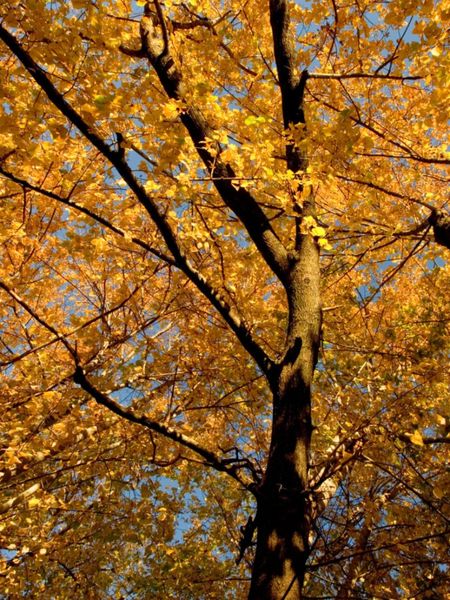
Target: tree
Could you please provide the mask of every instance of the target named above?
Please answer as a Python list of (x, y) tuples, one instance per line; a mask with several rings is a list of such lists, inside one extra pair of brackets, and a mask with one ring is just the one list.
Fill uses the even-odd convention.
[(449, 221), (446, 192), (449, 155), (442, 134), (448, 118), (448, 56), (445, 52), (448, 6), (424, 1), (360, 2), (226, 1), (6, 0), (1, 7), (2, 88), (0, 150), (2, 242), (1, 271), (2, 461), (2, 597), (105, 598), (240, 598), (282, 600), (305, 598), (444, 598), (448, 579), (449, 504), (448, 499), (448, 359)]

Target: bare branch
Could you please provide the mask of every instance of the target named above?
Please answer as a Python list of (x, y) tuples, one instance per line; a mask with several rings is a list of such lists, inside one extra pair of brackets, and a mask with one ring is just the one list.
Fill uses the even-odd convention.
[(122, 44), (119, 46), (119, 50), (124, 54), (131, 57), (136, 58), (142, 58), (146, 55), (142, 49), (134, 49), (128, 48)]
[(425, 78), (422, 76), (413, 76), (401, 75), (397, 76), (393, 75), (383, 74), (373, 73), (375, 74), (358, 72), (352, 73), (318, 73), (308, 73), (308, 79), (333, 79), (337, 80), (350, 79), (382, 79), (406, 81), (421, 80)]
[[(286, 98), (294, 91), (298, 84), (298, 76), (296, 75), (293, 57), (294, 53), (293, 42), (290, 32), (290, 25), (289, 2), (286, 0), (270, 0), (270, 16), (274, 45), (274, 50), (282, 96), (285, 96), (285, 102), (290, 98)], [(286, 123), (285, 119), (285, 127), (290, 122), (297, 122), (292, 118), (293, 116), (283, 103), (285, 117), (289, 117)]]

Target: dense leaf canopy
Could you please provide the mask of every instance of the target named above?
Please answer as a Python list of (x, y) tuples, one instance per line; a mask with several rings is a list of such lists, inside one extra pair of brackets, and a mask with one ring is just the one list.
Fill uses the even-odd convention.
[[(322, 330), (313, 386), (312, 431), (307, 487), (309, 540), (304, 598), (444, 598), (449, 584), (449, 375), (448, 150), (446, 134), (449, 112), (448, 3), (428, 0), (290, 1), (290, 41), (276, 39), (276, 2), (229, 0), (144, 1), (116, 0), (3, 0), (0, 9), (0, 379), (2, 408), (0, 442), (0, 597), (182, 599), (247, 598), (254, 554), (248, 518), (254, 518), (257, 492), (268, 461), (272, 415), (271, 372), (288, 356), (292, 316), (288, 270), (302, 239), (311, 240), (320, 252)], [(280, 89), (288, 89), (294, 72), (301, 111), (292, 119)]]

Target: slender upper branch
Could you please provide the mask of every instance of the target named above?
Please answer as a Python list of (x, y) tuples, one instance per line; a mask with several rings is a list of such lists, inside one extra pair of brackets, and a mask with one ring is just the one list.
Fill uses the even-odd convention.
[(343, 181), (356, 184), (365, 186), (376, 190), (393, 197), (406, 200), (425, 207), (432, 211), (434, 210), (434, 207), (430, 204), (420, 199), (410, 196), (399, 193), (394, 190), (390, 190), (372, 182), (360, 179), (351, 178), (343, 175), (336, 175), (337, 178)]
[(53, 326), (44, 319), (22, 298), (4, 281), (0, 280), (0, 288), (7, 292), (7, 294), (17, 302), (29, 314), (39, 323), (52, 333), (55, 337), (59, 339), (73, 357), (76, 357), (76, 350), (68, 341), (65, 336), (60, 334)]
[[(270, 19), (272, 31), (274, 50), (281, 96), (284, 126), (287, 131), (293, 125), (305, 125), (304, 102), (304, 92), (309, 73), (304, 69), (300, 76), (296, 72), (294, 57), (293, 39), (290, 27), (289, 2), (285, 0), (270, 0)], [(286, 147), (286, 157), (288, 169), (295, 173), (305, 172), (307, 165), (307, 158), (294, 142), (287, 142)], [(298, 188), (294, 193), (303, 189), (299, 181)], [(299, 206), (297, 212), (302, 212)], [(299, 237), (297, 233), (297, 242)]]
[[(380, 129), (378, 129), (368, 122), (363, 121), (360, 117), (349, 114), (348, 117), (352, 122), (364, 128), (372, 133), (380, 139), (404, 152), (404, 155), (393, 156), (388, 158), (397, 158), (403, 160), (412, 160), (427, 164), (450, 164), (450, 160), (442, 157), (426, 157), (422, 156), (413, 148), (390, 137)], [(325, 101), (322, 97), (316, 95), (308, 88), (308, 92), (313, 99), (321, 103), (322, 105), (336, 113), (340, 113), (342, 109), (335, 105)], [(372, 154), (371, 156), (376, 156)]]
[(283, 92), (292, 92), (298, 83), (298, 77), (295, 73), (293, 62), (293, 56), (294, 52), (292, 40), (290, 33), (290, 23), (289, 4), (288, 0), (270, 0), (270, 16), (273, 38), (275, 57), (280, 85)]
[(305, 70), (301, 76), (297, 75), (295, 66), (294, 57), (293, 39), (291, 34), (290, 27), (289, 2), (286, 0), (270, 0), (270, 18), (272, 30), (275, 57), (281, 93), (284, 124), (285, 128), (288, 128), (290, 124), (304, 123), (303, 100), (304, 88), (308, 74)]
[[(33, 347), (19, 354), (16, 354), (12, 356), (7, 360), (0, 362), (0, 368), (11, 365), (30, 355), (38, 352), (54, 344), (63, 340), (63, 338), (69, 338), (74, 335), (87, 328), (98, 321), (104, 319), (110, 315), (124, 307), (127, 302), (133, 297), (140, 288), (138, 285), (126, 298), (111, 308), (102, 312), (98, 315), (89, 319), (77, 327), (65, 333), (64, 335), (60, 334), (54, 336), (43, 343)], [(153, 324), (157, 320), (156, 318), (150, 322), (149, 325)]]
[[(299, 76), (296, 72), (296, 67), (294, 57), (293, 37), (290, 26), (289, 0), (270, 0), (269, 6), (275, 58), (278, 74), (282, 104), (284, 126), (288, 134), (291, 127), (299, 126), (298, 131), (302, 137), (306, 137), (306, 123), (304, 111), (304, 94), (309, 74), (305, 68)], [(288, 138), (286, 145), (286, 154), (287, 168), (296, 175), (292, 188), (292, 194), (293, 206), (297, 215), (295, 222), (295, 249), (299, 249), (304, 239), (301, 229), (301, 224), (303, 217), (315, 214), (315, 204), (311, 186), (305, 192), (302, 180), (302, 174), (307, 170), (308, 160), (305, 150), (299, 147), (298, 143)], [(306, 195), (302, 203), (298, 202), (300, 193)]]
[[(150, 216), (159, 230), (177, 265), (193, 283), (219, 313), (234, 333), (244, 348), (254, 359), (263, 372), (268, 373), (273, 367), (273, 362), (253, 337), (248, 326), (243, 320), (232, 308), (222, 296), (192, 264), (181, 247), (166, 217), (160, 210), (157, 204), (135, 177), (123, 154), (112, 149), (94, 130), (69, 103), (50, 80), (45, 72), (22, 46), (13, 35), (0, 24), (0, 37), (20, 61), (51, 101), (69, 121), (73, 123), (79, 130), (109, 161), (114, 166)], [(264, 214), (257, 204), (253, 201), (259, 211), (260, 222), (261, 216), (269, 229), (262, 231), (263, 238), (268, 231), (270, 240), (274, 239), (274, 234)], [(247, 220), (255, 217), (255, 223), (258, 223), (258, 215), (248, 207), (244, 207), (241, 212), (246, 214)], [(280, 265), (271, 252), (272, 261), (280, 269)], [(280, 241), (276, 238), (279, 247), (284, 248)], [(269, 253), (268, 246), (265, 242), (263, 245)], [(261, 234), (261, 227), (255, 226)], [(232, 188), (231, 182), (225, 183)]]
[(314, 73), (309, 73), (308, 79), (334, 79), (338, 80), (349, 79), (384, 79), (406, 81), (422, 80), (423, 76), (392, 75), (388, 74), (370, 73), (357, 72), (349, 73), (323, 73), (318, 72)]

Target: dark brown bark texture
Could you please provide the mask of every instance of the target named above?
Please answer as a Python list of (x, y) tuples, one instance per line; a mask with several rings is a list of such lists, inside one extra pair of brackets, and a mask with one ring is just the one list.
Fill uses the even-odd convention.
[[(302, 235), (300, 227), (303, 217), (315, 214), (314, 197), (303, 194), (306, 198), (302, 206), (298, 208), (296, 244), (290, 258), (285, 287), (289, 309), (289, 319), (287, 337), (287, 349), (278, 371), (271, 381), (274, 398), (272, 435), (269, 458), (259, 497), (257, 519), (258, 529), (257, 544), (249, 600), (297, 600), (301, 598), (307, 558), (309, 553), (310, 513), (308, 483), (309, 450), (312, 430), (311, 415), (311, 386), (320, 340), (321, 315), (320, 302), (320, 272), (318, 247), (311, 236)], [(306, 71), (297, 77), (293, 61), (292, 39), (289, 28), (289, 4), (283, 0), (270, 0), (270, 12), (285, 128), (293, 126), (306, 126), (303, 104), (303, 92), (307, 77)], [(288, 143), (286, 149), (287, 167), (296, 174), (294, 193), (302, 190), (301, 177), (307, 166), (307, 160), (294, 145)]]
[[(287, 252), (260, 206), (245, 189), (232, 187), (230, 180), (235, 176), (232, 167), (220, 160), (220, 145), (211, 153), (206, 142), (210, 132), (209, 124), (195, 107), (186, 105), (181, 118), (203, 162), (213, 178), (218, 192), (225, 203), (238, 217), (269, 266), (285, 287), (289, 310), (289, 319), (284, 358), (277, 364), (259, 363), (265, 373), (273, 393), (273, 421), (270, 452), (266, 471), (257, 493), (257, 543), (249, 599), (254, 600), (297, 599), (301, 597), (306, 561), (308, 557), (309, 518), (308, 477), (309, 449), (312, 429), (311, 418), (311, 385), (320, 340), (320, 276), (318, 247), (311, 235), (301, 235), (301, 223), (305, 215), (315, 215), (314, 198), (306, 194), (304, 202), (297, 212), (295, 246), (291, 252)], [(269, 4), (275, 56), (278, 72), (284, 127), (306, 126), (303, 103), (303, 94), (308, 74), (305, 70), (299, 77), (294, 69), (292, 39), (289, 24), (289, 2), (282, 0), (271, 0)], [(167, 95), (175, 99), (183, 99), (183, 78), (171, 57), (166, 43), (162, 52), (153, 43), (152, 21), (147, 20), (141, 28), (141, 56), (145, 56), (156, 72)], [(288, 142), (286, 146), (287, 168), (296, 174), (292, 192), (293, 198), (303, 190), (301, 180), (308, 163), (296, 146)]]
[(433, 210), (428, 220), (431, 225), (433, 229), (434, 236), (436, 243), (437, 243), (449, 249), (450, 249), (450, 214), (442, 211)]

